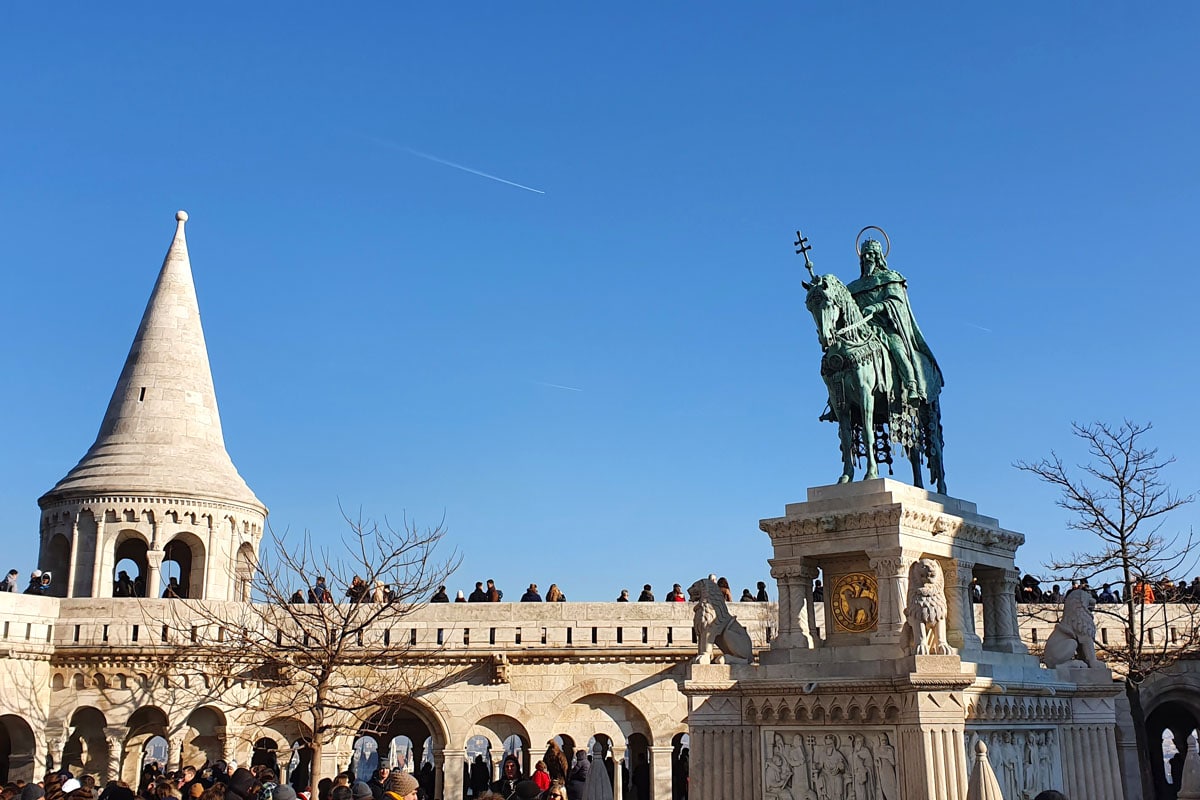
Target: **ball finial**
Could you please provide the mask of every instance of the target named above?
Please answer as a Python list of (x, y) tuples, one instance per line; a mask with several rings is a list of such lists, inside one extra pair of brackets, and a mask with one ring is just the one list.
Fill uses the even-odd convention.
[(188, 216), (187, 212), (183, 210), (178, 210), (175, 217), (178, 222), (185, 222), (188, 220)]

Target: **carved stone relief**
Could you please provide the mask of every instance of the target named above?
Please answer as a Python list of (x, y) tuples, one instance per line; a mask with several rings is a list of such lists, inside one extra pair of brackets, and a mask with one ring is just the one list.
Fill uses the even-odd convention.
[(995, 773), (1004, 797), (1014, 800), (1032, 800), (1042, 791), (1061, 785), (1061, 778), (1055, 765), (1060, 761), (1056, 731), (1048, 730), (969, 731), (964, 735), (968, 753), (973, 753), (975, 741), (982, 740), (988, 745), (988, 759)]
[(868, 729), (817, 733), (800, 729), (771, 729), (764, 732), (763, 788), (766, 800), (900, 800), (900, 783), (895, 745), (896, 735), (893, 729)]

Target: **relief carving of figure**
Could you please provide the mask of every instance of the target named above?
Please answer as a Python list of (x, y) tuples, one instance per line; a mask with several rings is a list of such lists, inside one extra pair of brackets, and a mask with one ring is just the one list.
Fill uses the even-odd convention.
[(764, 793), (767, 800), (797, 800), (791, 791), (787, 788), (792, 778), (784, 759), (784, 745), (782, 736), (776, 733), (774, 746), (765, 764), (764, 779)]
[(899, 782), (897, 771), (896, 753), (886, 733), (881, 733), (875, 752), (876, 776), (879, 793), (879, 800), (900, 800)]
[(874, 760), (873, 756), (863, 737), (857, 734), (852, 734), (850, 738), (851, 742), (851, 763), (850, 767), (854, 800), (876, 800), (876, 796), (873, 772)]
[(752, 643), (748, 633), (738, 620), (731, 615), (721, 590), (717, 585), (715, 575), (697, 581), (688, 588), (689, 599), (696, 604), (694, 615), (694, 629), (697, 635), (698, 651), (695, 663), (702, 664), (712, 663), (712, 648), (714, 644), (722, 650), (722, 663), (749, 663), (753, 657)]
[(786, 752), (786, 760), (791, 769), (792, 777), (791, 786), (794, 797), (798, 800), (802, 800), (810, 790), (810, 768), (809, 761), (803, 741), (803, 737), (799, 734), (794, 734), (791, 746)]
[(819, 787), (821, 800), (847, 800), (846, 795), (847, 782), (849, 778), (847, 761), (844, 755), (837, 748), (838, 741), (836, 735), (828, 734), (824, 738), (824, 751), (817, 758), (820, 780)]
[(1093, 615), (1097, 601), (1088, 589), (1072, 589), (1065, 597), (1062, 617), (1046, 641), (1042, 662), (1050, 669), (1060, 666), (1097, 668), (1104, 666), (1095, 656), (1095, 639), (1096, 627)]
[(1021, 757), (1018, 747), (1013, 740), (1013, 734), (1008, 731), (994, 735), (993, 740), (994, 744), (989, 752), (990, 758), (996, 771), (1003, 795), (1007, 798), (1018, 798), (1021, 785), (1018, 772)]
[(945, 598), (943, 572), (938, 561), (931, 558), (922, 558), (912, 564), (909, 574), (909, 585), (905, 629), (905, 639), (911, 653), (918, 655), (952, 655), (955, 651), (947, 642), (946, 622), (947, 616), (947, 602)]
[(1039, 734), (1035, 732), (1027, 732), (1025, 736), (1024, 757), (1022, 765), (1023, 779), (1023, 794), (1020, 796), (1026, 800), (1032, 800), (1048, 784), (1044, 784), (1039, 788), (1038, 757), (1039, 748), (1038, 741)]
[(1053, 731), (1046, 731), (1039, 737), (1038, 760), (1037, 769), (1040, 787), (1047, 787), (1053, 785), (1053, 765), (1055, 757), (1054, 748), (1055, 735)]

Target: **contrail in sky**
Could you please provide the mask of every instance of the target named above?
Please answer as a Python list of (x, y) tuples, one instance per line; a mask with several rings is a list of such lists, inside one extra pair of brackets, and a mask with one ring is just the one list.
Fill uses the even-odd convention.
[(375, 137), (367, 137), (378, 143), (400, 149), (412, 155), (440, 164), (455, 168), (479, 176), (531, 192), (544, 195), (545, 191), (512, 181), (460, 164), (402, 145)]
[(546, 387), (567, 390), (577, 392), (583, 392), (583, 389), (579, 388), (540, 381), (535, 381), (535, 383)]
[(992, 329), (975, 324), (973, 323), (967, 322), (963, 323), (969, 326), (988, 333), (993, 333)]

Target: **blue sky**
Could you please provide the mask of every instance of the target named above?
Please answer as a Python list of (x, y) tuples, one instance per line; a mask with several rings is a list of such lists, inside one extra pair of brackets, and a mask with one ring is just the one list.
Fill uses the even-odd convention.
[[(813, 321), (804, 308), (793, 230), (810, 235), (817, 269), (855, 277), (854, 234), (865, 224), (882, 225), (892, 237), (891, 266), (906, 274), (916, 315), (948, 378), (943, 402), (949, 490), (1029, 537), (1018, 562), (1027, 569), (1074, 542), (1049, 491), (1010, 466), (1058, 448), (1072, 455), (1071, 420), (1153, 420), (1153, 442), (1180, 458), (1168, 477), (1182, 489), (1198, 488), (1192, 303), (1200, 287), (1190, 248), (1200, 203), (1193, 4), (703, 4), (645, 9), (644, 4), (363, 4), (336, 11), (329, 4), (138, 4), (116, 7), (9, 4), (0, 9), (1, 258), (6, 288), (0, 347), (0, 500), (11, 564), (26, 572), (37, 558), (37, 500), (91, 444), (172, 233), (175, 209), (189, 210), (189, 243), (229, 452), (280, 528), (337, 539), (340, 503), (375, 515), (445, 521), (465, 560), (450, 589), (492, 576), (514, 599), (528, 582), (558, 583), (571, 599), (603, 600), (649, 581), (659, 593), (713, 570), (741, 589), (767, 577), (768, 540), (756, 524), (840, 473), (835, 427), (816, 421), (825, 401)], [(543, 191), (543, 195), (422, 158), (414, 150)], [(1189, 507), (1170, 523), (1186, 529), (1197, 516)]]

